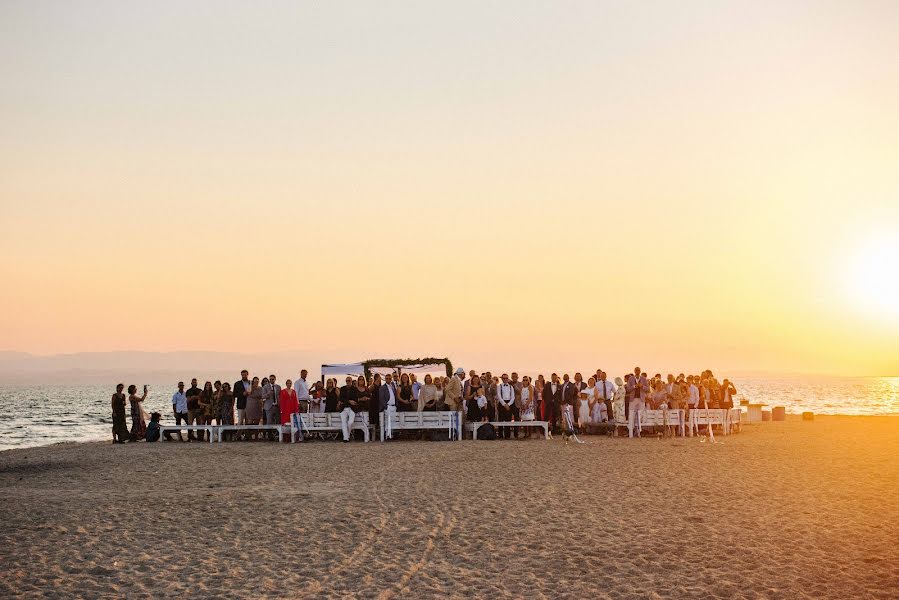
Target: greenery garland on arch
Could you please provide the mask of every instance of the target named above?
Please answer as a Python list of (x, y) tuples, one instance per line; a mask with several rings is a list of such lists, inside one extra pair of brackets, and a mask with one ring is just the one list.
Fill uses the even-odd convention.
[(426, 358), (408, 359), (370, 359), (363, 362), (366, 379), (371, 379), (371, 367), (400, 367), (412, 365), (440, 363), (444, 363), (446, 367), (446, 373), (448, 377), (453, 375), (453, 367), (449, 358), (425, 357)]

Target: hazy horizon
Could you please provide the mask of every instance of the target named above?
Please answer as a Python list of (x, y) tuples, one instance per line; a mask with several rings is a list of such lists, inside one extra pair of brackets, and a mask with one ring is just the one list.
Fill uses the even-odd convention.
[(314, 347), (315, 360), (334, 361), (440, 353), (473, 368), (631, 368), (864, 375), (899, 372), (899, 5), (882, 1), (710, 2), (496, 2), (268, 3), (192, 0), (171, 4), (94, 1), (40, 3), (12, 0), (0, 4), (0, 66), (6, 85), (0, 101), (2, 207), (0, 349), (50, 355), (108, 350), (153, 352), (203, 348), (252, 353)]

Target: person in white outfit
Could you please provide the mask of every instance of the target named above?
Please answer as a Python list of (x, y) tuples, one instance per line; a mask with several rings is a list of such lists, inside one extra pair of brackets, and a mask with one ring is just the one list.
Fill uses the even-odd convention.
[(379, 393), (380, 397), (379, 400), (381, 408), (384, 413), (384, 425), (385, 439), (393, 439), (392, 432), (392, 423), (397, 407), (397, 394), (395, 385), (391, 374), (385, 375), (385, 383), (381, 388)]
[(307, 381), (307, 377), (308, 373), (306, 369), (303, 369), (299, 378), (295, 380), (294, 389), (295, 389), (299, 406), (299, 412), (304, 413), (309, 412), (310, 408), (311, 400), (310, 390)]
[(578, 393), (580, 400), (578, 415), (578, 425), (582, 432), (586, 430), (590, 420), (590, 411), (595, 400), (595, 378), (591, 377), (588, 381), (587, 387), (586, 387)]

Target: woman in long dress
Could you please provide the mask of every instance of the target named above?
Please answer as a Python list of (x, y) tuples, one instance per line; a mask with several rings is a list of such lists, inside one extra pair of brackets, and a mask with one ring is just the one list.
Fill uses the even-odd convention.
[[(535, 392), (534, 387), (531, 383), (531, 378), (525, 374), (522, 379), (522, 385), (520, 395), (520, 400), (519, 413), (522, 421), (535, 421)], [(524, 438), (530, 438), (533, 432), (533, 427), (524, 427)]]
[(127, 426), (126, 415), (126, 396), (123, 392), (124, 384), (117, 384), (116, 391), (112, 396), (111, 400), (112, 414), (112, 425), (113, 443), (124, 443), (132, 439)]
[(612, 414), (610, 417), (615, 423), (615, 430), (617, 434), (618, 423), (623, 424), (627, 422), (626, 413), (626, 399), (627, 393), (625, 385), (621, 377), (615, 377), (615, 383), (616, 387), (612, 401)]
[[(245, 418), (247, 425), (259, 425), (262, 417), (262, 409), (264, 397), (263, 389), (260, 385), (260, 381), (258, 377), (254, 377), (251, 383), (251, 387), (247, 395), (246, 401)], [(258, 439), (258, 430), (251, 430), (249, 437), (254, 441)]]
[(130, 406), (131, 410), (132, 426), (130, 434), (132, 440), (139, 440), (144, 439), (146, 431), (146, 423), (144, 417), (144, 411), (142, 407), (142, 402), (146, 399), (148, 387), (145, 385), (143, 389), (143, 395), (138, 397), (136, 393), (137, 389), (135, 385), (131, 384), (128, 389)]

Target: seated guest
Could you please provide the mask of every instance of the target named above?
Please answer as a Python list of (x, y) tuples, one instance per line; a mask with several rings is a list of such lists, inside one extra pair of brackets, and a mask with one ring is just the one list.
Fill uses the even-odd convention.
[(149, 424), (147, 426), (145, 437), (145, 441), (150, 442), (155, 442), (160, 440), (160, 424), (161, 414), (158, 412), (153, 412), (151, 416)]
[(419, 390), (418, 401), (418, 411), (436, 411), (436, 404), (437, 388), (434, 384), (431, 375), (427, 374), (424, 379), (424, 383)]

